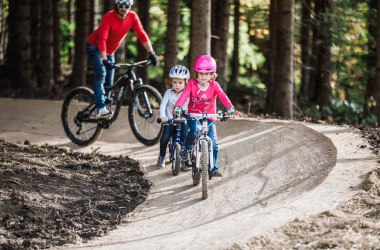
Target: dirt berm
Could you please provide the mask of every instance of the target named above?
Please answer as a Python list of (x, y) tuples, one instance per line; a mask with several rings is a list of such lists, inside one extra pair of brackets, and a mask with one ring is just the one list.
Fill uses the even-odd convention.
[(103, 154), (116, 156), (121, 155), (140, 161), (145, 176), (153, 183), (147, 200), (123, 221), (122, 225), (104, 237), (98, 238), (86, 244), (65, 246), (61, 249), (214, 249), (227, 248), (231, 246), (244, 248), (251, 238), (261, 235), (295, 220), (299, 220), (321, 212), (335, 208), (359, 192), (359, 186), (365, 175), (377, 166), (378, 157), (369, 150), (365, 141), (348, 127), (309, 124), (299, 122), (274, 120), (263, 120), (236, 118), (217, 125), (220, 148), (219, 164), (223, 177), (222, 181), (210, 181), (208, 200), (201, 200), (200, 187), (192, 187), (191, 172), (181, 173), (176, 177), (172, 176), (170, 168), (158, 170), (154, 166), (158, 152), (158, 145), (147, 147), (138, 142), (131, 133), (126, 115), (120, 115), (119, 120), (103, 133), (97, 142), (87, 147), (80, 148), (71, 143), (65, 135), (60, 120), (61, 101), (0, 99), (0, 139), (23, 143), (26, 139), (33, 144), (41, 145), (45, 144), (68, 147), (80, 152), (91, 152), (95, 150)]

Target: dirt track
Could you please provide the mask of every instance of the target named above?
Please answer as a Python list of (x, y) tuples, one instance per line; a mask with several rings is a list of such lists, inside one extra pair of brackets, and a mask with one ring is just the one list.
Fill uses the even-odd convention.
[(136, 141), (130, 132), (126, 116), (121, 117), (112, 127), (103, 133), (98, 142), (86, 148), (78, 148), (65, 137), (60, 121), (60, 108), (61, 102), (0, 99), (0, 138), (16, 142), (27, 140), (34, 144), (46, 144), (66, 146), (82, 151), (91, 151), (99, 147), (102, 154), (127, 155), (142, 162), (147, 176), (153, 183), (151, 194), (146, 203), (142, 205), (136, 213), (128, 219), (127, 224), (106, 236), (81, 247), (95, 249), (152, 249), (205, 248), (209, 249), (227, 247), (235, 242), (243, 242), (254, 235), (258, 235), (293, 220), (335, 207), (339, 203), (348, 199), (357, 192), (355, 188), (361, 181), (360, 177), (375, 167), (376, 159), (370, 150), (358, 147), (365, 144), (360, 137), (344, 127), (309, 125), (294, 122), (246, 120), (238, 119), (218, 124), (220, 147), (220, 164), (224, 177), (222, 182), (212, 182), (208, 201), (200, 200), (200, 188), (191, 186), (191, 173), (182, 173), (177, 177), (172, 177), (169, 169), (156, 170), (154, 164), (158, 151), (158, 146), (146, 147)]

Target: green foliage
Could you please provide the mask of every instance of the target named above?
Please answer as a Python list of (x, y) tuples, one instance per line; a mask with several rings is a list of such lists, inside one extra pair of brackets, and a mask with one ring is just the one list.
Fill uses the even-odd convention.
[(62, 18), (60, 20), (60, 27), (61, 33), (60, 31), (61, 39), (61, 61), (67, 63), (68, 61), (70, 50), (74, 47), (74, 43), (73, 39), (71, 39), (75, 29), (75, 25), (70, 23), (69, 22), (69, 21)]
[(295, 112), (294, 116), (299, 119), (304, 119), (316, 122), (321, 121), (326, 121), (331, 123), (335, 123), (342, 124), (340, 123), (353, 124), (359, 124), (363, 123), (375, 125), (377, 120), (375, 115), (371, 113), (368, 117), (364, 117), (363, 114), (362, 106), (357, 103), (344, 100), (342, 101), (337, 99), (333, 99), (331, 106), (327, 106), (319, 107), (318, 105), (314, 104), (307, 108), (301, 111)]
[(344, 91), (345, 97), (348, 101), (357, 103), (362, 106), (364, 103), (364, 97), (366, 86), (370, 76), (373, 76), (373, 69), (368, 68), (367, 60), (368, 58), (368, 43), (371, 39), (366, 25), (369, 11), (367, 3), (350, 0), (342, 0), (339, 4), (335, 3), (332, 7), (332, 11), (328, 18), (331, 25), (328, 31), (331, 36), (331, 41), (333, 45), (332, 50), (332, 57), (334, 73), (334, 80), (333, 84), (335, 85), (334, 93), (338, 94)]
[[(265, 89), (265, 85), (259, 75), (258, 72), (262, 73), (266, 60), (264, 55), (256, 45), (254, 44), (255, 40), (268, 39), (264, 36), (267, 35), (267, 24), (262, 21), (267, 19), (268, 13), (259, 10), (266, 7), (263, 5), (263, 1), (259, 1), (255, 3), (248, 1), (241, 3), (241, 18), (239, 28), (239, 78), (238, 85), (254, 89), (259, 89), (263, 91)], [(230, 31), (228, 45), (228, 56), (231, 61), (233, 50), (233, 27), (234, 21), (231, 15), (230, 22)]]

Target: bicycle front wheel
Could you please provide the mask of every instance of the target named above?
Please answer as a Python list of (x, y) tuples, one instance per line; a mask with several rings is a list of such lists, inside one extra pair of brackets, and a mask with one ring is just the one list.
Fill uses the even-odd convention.
[(208, 197), (208, 177), (209, 179), (208, 172), (208, 162), (209, 164), (208, 155), (208, 143), (206, 140), (202, 140), (201, 143), (201, 153), (200, 164), (201, 168), (202, 186), (202, 199), (207, 199)]
[(155, 120), (160, 117), (159, 109), (162, 98), (160, 94), (156, 89), (151, 86), (147, 85), (143, 85), (134, 90), (134, 95), (130, 102), (128, 112), (128, 116), (132, 132), (139, 141), (145, 145), (149, 146), (155, 144), (159, 139), (162, 133), (163, 127)]
[(94, 101), (94, 96), (93, 91), (85, 87), (79, 87), (71, 91), (64, 101), (63, 104), (61, 114), (61, 118), (65, 133), (69, 137), (71, 141), (78, 145), (83, 146), (89, 145), (95, 141), (100, 136), (102, 129), (97, 123), (96, 114), (96, 107)]

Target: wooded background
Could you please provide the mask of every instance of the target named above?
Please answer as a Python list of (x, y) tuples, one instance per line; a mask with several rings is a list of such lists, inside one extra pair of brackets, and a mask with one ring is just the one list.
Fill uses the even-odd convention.
[[(218, 81), (228, 94), (235, 97), (242, 112), (273, 114), (287, 118), (308, 117), (315, 120), (321, 119), (329, 122), (378, 124), (380, 117), (380, 52), (380, 1), (371, 0), (204, 0), (136, 0), (132, 10), (137, 12), (160, 60), (160, 64), (139, 73), (147, 84), (155, 85), (162, 93), (169, 85), (167, 77), (169, 69), (176, 64), (182, 64), (190, 68), (198, 55), (208, 53), (215, 57), (218, 67)], [(114, 0), (0, 0), (0, 88), (2, 97), (63, 98), (64, 90), (83, 85), (91, 86), (92, 73), (87, 61), (85, 46), (88, 35), (99, 23), (103, 14), (114, 8)], [(144, 60), (148, 56), (131, 31), (116, 54), (117, 62)]]

